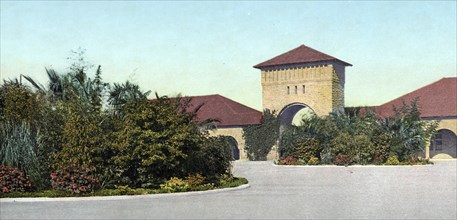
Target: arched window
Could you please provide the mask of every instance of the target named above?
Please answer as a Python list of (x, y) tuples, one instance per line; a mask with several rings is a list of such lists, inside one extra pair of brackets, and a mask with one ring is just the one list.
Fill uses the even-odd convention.
[(298, 92), (298, 89), (296, 85), (295, 87), (295, 94), (299, 93)]
[(287, 94), (290, 94), (290, 86), (287, 86)]
[(305, 91), (305, 85), (302, 85), (302, 92), (304, 95)]

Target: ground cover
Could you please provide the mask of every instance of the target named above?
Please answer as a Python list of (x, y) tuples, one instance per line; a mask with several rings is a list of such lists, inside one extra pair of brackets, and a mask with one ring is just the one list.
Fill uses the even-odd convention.
[(204, 191), (217, 189), (232, 188), (237, 187), (248, 183), (248, 180), (246, 178), (238, 177), (234, 177), (221, 181), (220, 185), (210, 184), (203, 184), (195, 186), (180, 187), (178, 191), (177, 187), (173, 188), (168, 188), (164, 187), (157, 189), (135, 188), (131, 188), (128, 186), (116, 186), (115, 189), (107, 189), (97, 190), (92, 192), (82, 193), (77, 194), (58, 190), (46, 190), (31, 192), (22, 192), (0, 193), (0, 198), (24, 198), (45, 197), (49, 198), (64, 197), (80, 197), (103, 196), (109, 196), (132, 195), (144, 195), (151, 194), (170, 193), (181, 192)]

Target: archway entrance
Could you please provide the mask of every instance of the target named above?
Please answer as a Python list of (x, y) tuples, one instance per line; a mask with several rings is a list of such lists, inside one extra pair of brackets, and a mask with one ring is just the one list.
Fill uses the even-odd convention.
[(226, 140), (229, 144), (231, 148), (232, 158), (232, 160), (239, 160), (240, 158), (240, 151), (238, 147), (238, 143), (235, 138), (230, 136), (226, 136), (227, 139)]
[(430, 157), (433, 158), (457, 158), (457, 137), (455, 133), (450, 130), (446, 129), (442, 129), (438, 130), (430, 144)]
[(280, 112), (278, 117), (279, 119), (280, 125), (280, 129), (281, 127), (284, 129), (292, 125), (296, 125), (297, 126), (302, 125), (303, 121), (302, 120), (303, 118), (307, 118), (312, 116), (316, 113), (307, 105), (303, 103), (291, 103), (283, 108)]
[(293, 126), (291, 125), (298, 126), (303, 125), (303, 120), (304, 118), (308, 118), (314, 116), (315, 114), (314, 110), (312, 109), (307, 105), (303, 103), (297, 103), (292, 103), (284, 107), (280, 112), (278, 116), (279, 122), (280, 123), (279, 130), (279, 139), (277, 143), (277, 156), (279, 159), (281, 146), (281, 141), (283, 133), (290, 127)]

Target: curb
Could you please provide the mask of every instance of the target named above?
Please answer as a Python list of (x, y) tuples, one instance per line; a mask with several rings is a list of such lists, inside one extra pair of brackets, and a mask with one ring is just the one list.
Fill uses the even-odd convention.
[(179, 196), (187, 196), (194, 195), (211, 194), (225, 192), (241, 190), (245, 189), (250, 188), (250, 184), (245, 184), (237, 187), (218, 189), (202, 191), (183, 192), (173, 193), (148, 194), (146, 195), (133, 195), (111, 196), (104, 196), (82, 197), (65, 197), (51, 198), (47, 197), (29, 198), (0, 198), (0, 203), (28, 202), (46, 202), (63, 201), (61, 202), (70, 201), (102, 201), (119, 200), (142, 199), (151, 199), (164, 197)]
[(425, 167), (432, 166), (435, 164), (416, 165), (352, 165), (348, 166), (328, 165), (278, 165), (273, 163), (272, 166), (277, 167), (299, 168), (352, 168), (350, 167), (357, 168), (378, 168), (397, 167)]

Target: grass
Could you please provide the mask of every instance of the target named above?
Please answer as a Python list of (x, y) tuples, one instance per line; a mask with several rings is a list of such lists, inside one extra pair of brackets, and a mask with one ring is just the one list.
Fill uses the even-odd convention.
[[(169, 193), (168, 191), (161, 189), (132, 188), (125, 186), (121, 186), (114, 189), (103, 189), (88, 193), (74, 194), (67, 192), (55, 190), (46, 190), (34, 192), (20, 192), (0, 193), (0, 198), (22, 198), (45, 197), (49, 198), (64, 197), (80, 197), (103, 196), (109, 196), (132, 195), (143, 195), (150, 194)], [(186, 192), (193, 191), (203, 191), (215, 189), (231, 188), (239, 186), (248, 183), (248, 179), (240, 177), (235, 177), (228, 180), (222, 180), (220, 185), (216, 186), (209, 184), (202, 185), (187, 189)]]

